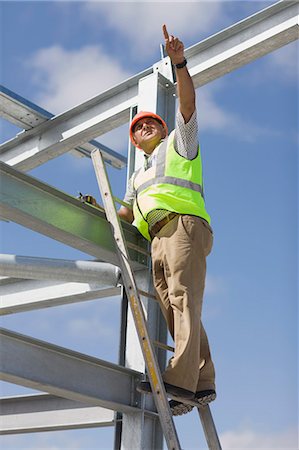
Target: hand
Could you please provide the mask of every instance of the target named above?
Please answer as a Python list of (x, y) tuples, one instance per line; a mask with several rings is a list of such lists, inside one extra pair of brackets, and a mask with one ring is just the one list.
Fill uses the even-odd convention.
[(165, 46), (167, 53), (171, 60), (174, 65), (177, 64), (182, 63), (184, 60), (184, 45), (178, 38), (173, 36), (174, 35), (169, 36), (165, 23), (162, 28), (164, 37), (165, 39)]
[(81, 202), (90, 204), (98, 208), (100, 208), (100, 206), (97, 202), (95, 198), (88, 194), (84, 195), (81, 193), (80, 192), (78, 198)]

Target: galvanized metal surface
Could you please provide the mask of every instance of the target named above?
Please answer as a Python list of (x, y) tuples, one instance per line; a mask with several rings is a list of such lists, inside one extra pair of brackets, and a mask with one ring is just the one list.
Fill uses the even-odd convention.
[(31, 129), (53, 117), (53, 115), (47, 111), (41, 108), (28, 100), (27, 100), (5, 87), (0, 84), (0, 116), (17, 126), (25, 130)]
[(117, 286), (120, 279), (120, 268), (111, 264), (95, 261), (89, 261), (79, 260), (75, 261), (60, 259), (32, 257), (26, 256), (4, 254), (0, 254), (0, 275), (19, 278), (47, 280), (57, 280), (81, 282), (92, 282), (100, 284), (103, 286)]
[[(35, 104), (8, 89), (0, 84), (0, 116), (26, 131), (31, 129), (51, 119), (54, 115)], [(91, 152), (97, 148), (100, 149), (106, 162), (117, 168), (121, 168), (125, 166), (127, 161), (126, 157), (116, 152), (104, 145), (94, 140), (92, 140), (70, 151), (72, 153), (81, 157), (86, 156), (90, 157)]]
[(135, 384), (140, 378), (141, 373), (102, 360), (73, 351), (4, 329), (0, 329), (1, 347), (0, 371), (2, 380), (49, 393), (53, 395), (95, 406), (99, 406), (117, 411), (137, 411), (140, 406), (140, 396), (135, 389)]
[(100, 283), (81, 283), (71, 282), (67, 283), (52, 281), (33, 280), (11, 279), (6, 279), (6, 282), (2, 281), (0, 288), (1, 304), (0, 311), (0, 315), (4, 315), (58, 306), (104, 298), (120, 295), (121, 287), (104, 286)]
[[(73, 247), (100, 260), (116, 265), (118, 262), (110, 227), (102, 211), (62, 192), (5, 164), (0, 162), (0, 172), (2, 183), (0, 195), (1, 203), (1, 214), (5, 219), (13, 221)], [(129, 224), (123, 222), (124, 233), (128, 242), (145, 249), (147, 244), (135, 228)], [(136, 250), (130, 250), (130, 256), (135, 269), (144, 267), (147, 259), (144, 254), (138, 255)]]
[(1, 413), (0, 418), (1, 424), (0, 435), (27, 433), (64, 430), (84, 428), (113, 426), (115, 424), (113, 411), (96, 406), (92, 406), (82, 403), (47, 394), (36, 394), (31, 395), (12, 397), (4, 397), (0, 399), (1, 407)]
[(280, 1), (231, 26), (187, 49), (186, 54), (189, 70), (194, 82), (195, 86), (201, 86), (216, 79), (265, 55), (299, 38), (299, 27), (298, 20), (299, 6), (298, 1)]
[(222, 450), (222, 449), (218, 436), (212, 415), (210, 409), (209, 405), (207, 405), (203, 407), (202, 406), (198, 408), (198, 411), (199, 415), (203, 428), (207, 442), (209, 450)]

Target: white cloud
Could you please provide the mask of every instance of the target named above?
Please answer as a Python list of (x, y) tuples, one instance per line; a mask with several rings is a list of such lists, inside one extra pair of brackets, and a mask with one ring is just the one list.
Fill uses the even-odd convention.
[(245, 429), (238, 431), (228, 431), (222, 434), (220, 438), (223, 450), (243, 450), (247, 449), (256, 450), (298, 450), (298, 431), (295, 429), (290, 429), (279, 432), (259, 433), (251, 429)]
[(124, 80), (131, 75), (120, 66), (120, 63), (104, 52), (103, 47), (99, 46), (88, 46), (75, 50), (67, 50), (59, 46), (54, 46), (47, 48), (40, 49), (28, 60), (27, 65), (31, 70), (33, 74), (33, 80), (39, 89), (39, 92), (35, 100), (39, 105), (53, 113), (60, 113), (100, 93)]
[(197, 107), (200, 130), (206, 130), (213, 129), (224, 130), (233, 123), (234, 119), (233, 115), (217, 104), (213, 96), (212, 90), (207, 87), (201, 89), (201, 91), (197, 91)]
[[(94, 23), (98, 24), (98, 20), (105, 20), (105, 24), (115, 30), (130, 42), (130, 46), (125, 42), (126, 51), (135, 56), (137, 60), (142, 60), (147, 57), (156, 53), (159, 60), (159, 43), (164, 41), (162, 30), (162, 24), (166, 23), (170, 34), (173, 33), (184, 41), (192, 37), (193, 41), (197, 42), (203, 33), (209, 33), (212, 27), (223, 21), (224, 17), (223, 2), (203, 2), (193, 1), (186, 3), (175, 1), (148, 1), (138, 2), (129, 2), (125, 1), (115, 2), (86, 2), (82, 3), (82, 10), (90, 24)], [(119, 37), (120, 52), (123, 38)], [(113, 31), (111, 35), (113, 38)]]
[(212, 275), (208, 273), (206, 279), (205, 291), (205, 295), (213, 296), (221, 294), (225, 291), (226, 287), (226, 285), (223, 278), (219, 276)]

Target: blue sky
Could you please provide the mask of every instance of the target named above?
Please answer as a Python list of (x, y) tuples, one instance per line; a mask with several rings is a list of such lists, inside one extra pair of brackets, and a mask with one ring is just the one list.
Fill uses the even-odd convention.
[[(208, 260), (208, 273), (203, 318), (209, 337), (217, 372), (217, 399), (211, 408), (225, 449), (298, 449), (297, 433), (298, 423), (297, 349), (298, 198), (298, 43), (293, 43), (197, 90), (198, 119), (203, 157), (207, 205), (215, 235), (214, 248)], [(60, 113), (118, 83), (152, 65), (160, 58), (159, 45), (162, 41), (161, 25), (165, 22), (170, 32), (179, 36), (188, 47), (275, 2), (240, 2), (236, 1), (176, 3), (140, 2), (21, 2), (1, 2), (2, 84), (54, 114)], [(1, 320), (4, 327), (117, 363), (119, 316), (119, 297), (8, 316)], [(3, 437), (3, 449), (111, 449), (113, 441), (113, 429), (71, 431)], [(100, 197), (90, 160), (64, 155), (29, 172), (34, 176), (74, 196), (81, 190)], [(87, 255), (12, 223), (2, 223), (2, 253), (72, 259), (90, 259)], [(175, 420), (184, 450), (206, 448), (195, 411)], [(98, 139), (123, 155), (127, 152), (128, 124)], [(111, 169), (110, 173), (115, 196), (124, 196), (126, 173)], [(20, 129), (1, 121), (3, 141), (13, 137)], [(11, 395), (30, 391), (3, 382), (1, 395)]]

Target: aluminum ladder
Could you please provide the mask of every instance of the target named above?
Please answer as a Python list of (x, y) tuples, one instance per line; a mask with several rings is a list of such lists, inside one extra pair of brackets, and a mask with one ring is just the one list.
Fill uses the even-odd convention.
[[(133, 271), (130, 265), (129, 255), (123, 233), (121, 224), (117, 212), (110, 184), (101, 152), (95, 149), (91, 154), (93, 164), (99, 188), (101, 193), (107, 220), (111, 225), (119, 260), (123, 283), (129, 300), (137, 332), (148, 374), (163, 433), (169, 450), (182, 450), (180, 445), (170, 409), (166, 393), (158, 363), (146, 326), (146, 321)], [(204, 431), (209, 450), (221, 450), (221, 446), (210, 410), (209, 405), (201, 406), (195, 401), (188, 401), (188, 403), (196, 407), (198, 411)], [(186, 402), (186, 400), (175, 397), (170, 397), (176, 400)]]

